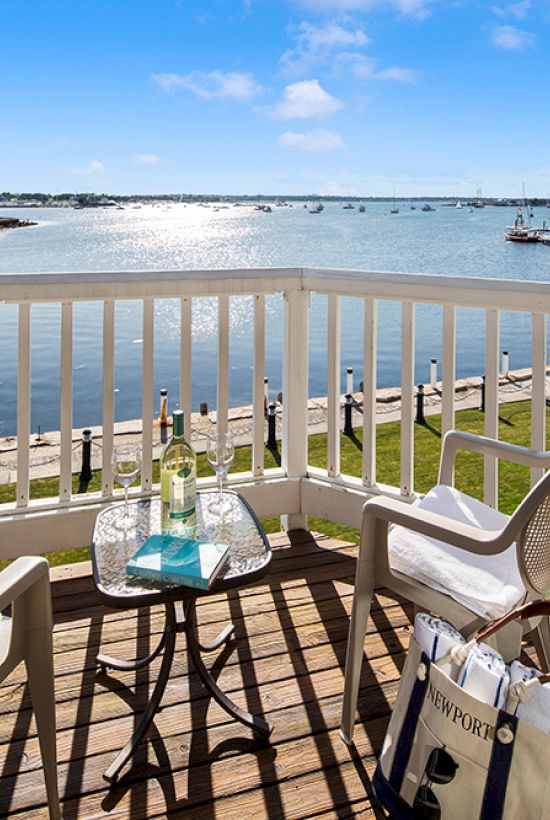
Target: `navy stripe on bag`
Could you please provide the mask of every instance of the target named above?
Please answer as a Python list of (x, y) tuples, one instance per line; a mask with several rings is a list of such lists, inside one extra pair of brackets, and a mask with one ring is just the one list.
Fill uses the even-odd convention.
[(420, 662), (426, 666), (426, 674), (423, 681), (416, 677), (410, 698), (406, 714), (402, 725), (393, 760), (389, 781), (394, 790), (399, 794), (407, 768), (419, 717), (423, 704), (429, 681), (430, 661), (427, 655), (423, 651)]
[[(500, 820), (503, 816), (506, 797), (506, 793), (513, 755), (518, 718), (500, 709), (495, 729), (495, 733), (480, 816), (478, 820)], [(513, 735), (508, 743), (500, 742), (497, 734), (500, 728), (509, 727)]]

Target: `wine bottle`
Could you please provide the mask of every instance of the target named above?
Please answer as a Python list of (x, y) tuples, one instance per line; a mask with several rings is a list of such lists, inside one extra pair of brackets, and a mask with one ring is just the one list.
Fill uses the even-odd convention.
[(173, 436), (163, 451), (160, 458), (161, 509), (161, 529), (163, 534), (188, 537), (193, 537), (196, 526), (196, 514), (195, 510), (196, 492), (196, 455), (193, 449), (184, 438), (183, 425), (184, 413), (180, 410), (173, 410)]

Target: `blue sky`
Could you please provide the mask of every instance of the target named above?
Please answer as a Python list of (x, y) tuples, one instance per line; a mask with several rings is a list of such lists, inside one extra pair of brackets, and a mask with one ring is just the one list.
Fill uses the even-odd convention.
[(189, 192), (390, 195), (474, 195), (479, 186), (487, 196), (520, 195), (523, 180), (529, 195), (550, 196), (550, 109), (547, 90), (550, 78), (550, 0), (456, 0), (203, 0), (109, 0), (28, 0), (3, 5), (0, 31), (1, 67), (0, 190), (25, 191)]

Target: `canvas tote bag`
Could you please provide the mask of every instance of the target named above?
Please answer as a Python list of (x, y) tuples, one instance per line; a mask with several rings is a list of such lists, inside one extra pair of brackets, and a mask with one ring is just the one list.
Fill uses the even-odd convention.
[[(459, 687), (439, 666), (449, 658), (433, 663), (412, 638), (403, 672), (396, 703), (388, 728), (373, 782), (376, 796), (396, 820), (415, 818), (456, 820), (550, 820), (550, 736), (526, 721), (479, 701)], [(485, 626), (475, 638), (481, 642), (512, 621), (550, 614), (550, 601), (534, 601)], [(550, 681), (550, 675), (544, 675), (540, 682)]]

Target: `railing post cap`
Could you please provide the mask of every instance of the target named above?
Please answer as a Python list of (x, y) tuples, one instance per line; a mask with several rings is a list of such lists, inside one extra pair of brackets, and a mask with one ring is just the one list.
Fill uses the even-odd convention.
[(84, 442), (91, 441), (92, 439), (92, 430), (87, 428), (82, 430), (82, 441)]

